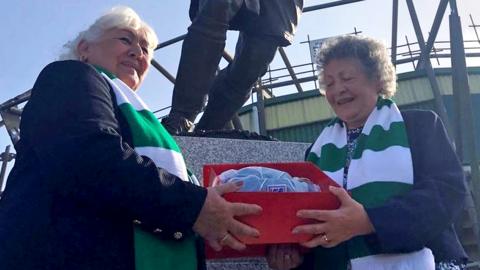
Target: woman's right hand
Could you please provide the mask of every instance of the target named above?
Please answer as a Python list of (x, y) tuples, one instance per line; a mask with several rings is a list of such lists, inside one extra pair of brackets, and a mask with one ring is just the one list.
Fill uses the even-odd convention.
[(260, 235), (258, 230), (234, 219), (235, 216), (239, 216), (256, 214), (260, 214), (262, 210), (260, 206), (252, 204), (238, 203), (231, 203), (222, 198), (223, 194), (239, 190), (243, 186), (241, 182), (232, 182), (211, 187), (209, 187), (206, 199), (198, 217), (192, 229), (205, 239), (214, 250), (218, 251), (222, 250), (222, 246), (228, 246), (233, 249), (237, 250), (241, 250), (245, 248), (245, 244), (238, 240), (235, 236), (240, 236), (257, 237)]
[(288, 244), (280, 244), (278, 245), (272, 245), (268, 247), (266, 259), (270, 268), (278, 270), (287, 270), (298, 267), (303, 261), (303, 256), (300, 252), (298, 245)]

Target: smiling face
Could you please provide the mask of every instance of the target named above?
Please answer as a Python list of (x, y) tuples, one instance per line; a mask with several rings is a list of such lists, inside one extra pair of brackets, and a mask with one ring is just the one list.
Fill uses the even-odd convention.
[(365, 72), (361, 63), (358, 59), (350, 58), (344, 58), (340, 59), (334, 59), (330, 61), (324, 66), (323, 73), (323, 82), (325, 86), (325, 93), (327, 100), (334, 111), (339, 118), (346, 123), (347, 127), (351, 129), (360, 127), (364, 125), (369, 115), (374, 108), (381, 89), (380, 82), (376, 79), (370, 79)]
[(100, 37), (98, 41), (90, 42), (84, 40), (79, 43), (78, 50), (79, 55), (86, 59), (88, 63), (102, 67), (112, 73), (135, 91), (138, 88), (145, 76), (148, 69), (152, 51), (151, 51), (144, 32), (139, 32), (129, 29), (112, 28), (108, 30)]

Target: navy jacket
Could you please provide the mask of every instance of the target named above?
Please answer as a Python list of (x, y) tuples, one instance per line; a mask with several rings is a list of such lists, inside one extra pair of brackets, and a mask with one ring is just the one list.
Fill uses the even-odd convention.
[(76, 61), (64, 61), (51, 63), (40, 74), (33, 88), (31, 97), (24, 109), (21, 121), (21, 139), (16, 146), (17, 159), (8, 179), (4, 195), (0, 202), (0, 262), (2, 269), (79, 269), (102, 270), (109, 269), (134, 270), (133, 220), (138, 220), (146, 230), (155, 231), (159, 237), (172, 240), (176, 236), (192, 234), (191, 228), (197, 217), (206, 197), (205, 189), (180, 180), (162, 169), (158, 169), (150, 159), (138, 155), (133, 151), (129, 128), (115, 103), (112, 90), (107, 82), (92, 66)]
[[(414, 180), (413, 189), (407, 193), (390, 199), (385, 205), (374, 208), (367, 208), (366, 211), (376, 231), (374, 234), (368, 236), (370, 249), (383, 253), (404, 253), (419, 250), (426, 246), (432, 250), (436, 262), (455, 260), (460, 263), (467, 261), (467, 256), (456, 234), (453, 223), (463, 209), (466, 196), (466, 189), (463, 170), (448, 138), (443, 124), (438, 116), (430, 111), (412, 110), (402, 112), (405, 124), (412, 157)], [(304, 264), (299, 269), (313, 269), (313, 257), (307, 253)]]

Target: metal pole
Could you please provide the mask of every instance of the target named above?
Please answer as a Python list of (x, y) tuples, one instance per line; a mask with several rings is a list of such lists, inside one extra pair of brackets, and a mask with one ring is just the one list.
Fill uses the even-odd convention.
[[(282, 87), (294, 84), (295, 82), (292, 80), (288, 80), (290, 81), (284, 81), (276, 83), (266, 84), (263, 85), (264, 88), (270, 89)], [(298, 82), (302, 83), (307, 82), (318, 80), (318, 76), (316, 75), (312, 76), (306, 77), (299, 79), (298, 78)]]
[[(403, 64), (417, 60), (419, 60), (419, 56), (416, 56), (414, 57), (402, 59), (397, 60), (397, 64)], [(467, 58), (478, 57), (480, 57), (480, 53), (467, 53), (465, 54)], [(435, 57), (440, 58), (451, 58), (451, 54), (436, 54)]]
[(303, 90), (294, 71), (288, 58), (283, 48), (279, 46), (278, 50), (281, 56), (282, 60), (283, 60), (288, 71), (293, 80), (297, 90), (299, 93), (303, 92)]
[(264, 107), (263, 90), (262, 86), (258, 84), (257, 83), (255, 87), (257, 98), (258, 120), (259, 122), (259, 131), (261, 135), (267, 135), (266, 129), (265, 112)]
[(170, 45), (173, 44), (182, 40), (186, 37), (186, 34), (179, 36), (162, 43), (159, 43), (155, 49), (154, 49), (155, 51), (162, 48)]
[(472, 23), (472, 26), (473, 28), (478, 42), (480, 43), (480, 40), (479, 35), (476, 28), (477, 28), (476, 24), (474, 22), (472, 15), (470, 14), (469, 16)]
[(406, 42), (406, 46), (407, 46), (411, 61), (414, 69), (416, 68), (415, 63), (413, 59), (414, 59), (412, 51), (410, 45), (407, 35), (405, 35)]
[(0, 111), (3, 110), (8, 109), (21, 103), (28, 101), (28, 100), (30, 97), (32, 89), (31, 89), (11, 99), (4, 102), (5, 103), (0, 104)]
[[(316, 73), (315, 63), (313, 62), (316, 62), (316, 59), (313, 59), (311, 63), (312, 71), (312, 75), (314, 76), (316, 75), (315, 71)], [(317, 80), (314, 80), (314, 84), (315, 88), (316, 89), (320, 90), (318, 85), (317, 84)], [(309, 48), (309, 50), (311, 45), (310, 42), (311, 41), (310, 38), (308, 34), (307, 37)], [(273, 93), (273, 90), (272, 91)]]
[(6, 174), (7, 164), (9, 161), (10, 149), (10, 145), (7, 145), (7, 146), (4, 153), (2, 155), (2, 164), (0, 172), (0, 195), (1, 195), (3, 191), (3, 187), (5, 175)]
[(426, 52), (426, 48), (425, 43), (416, 12), (414, 5), (412, 0), (406, 0), (409, 11), (414, 28), (417, 38), (420, 49), (425, 55), (425, 69), (429, 80), (431, 85), (434, 98), (435, 106), (437, 112), (447, 128), (449, 134), (452, 134), (451, 126), (450, 126), (445, 106), (443, 102), (441, 94), (438, 83), (435, 76), (430, 60), (430, 56), (429, 52)]
[(465, 105), (465, 101), (469, 102), (468, 97), (464, 97), (463, 91), (466, 88), (469, 93), (468, 78), (464, 78), (464, 76), (460, 73), (466, 72), (466, 67), (462, 67), (461, 61), (460, 57), (465, 57), (464, 52), (462, 56), (462, 50), (459, 46), (463, 47), (463, 38), (460, 33), (455, 33), (457, 27), (454, 15), (454, 6), (451, 4), (451, 13), (449, 16), (449, 23), (450, 39), (452, 74), (452, 90), (454, 114), (454, 124), (453, 122), (455, 137), (456, 151), (459, 158), (462, 163), (464, 162), (464, 150), (463, 136), (462, 136), (465, 120), (464, 110), (462, 109)]
[(316, 10), (328, 8), (342, 5), (349, 4), (351, 3), (365, 1), (363, 0), (338, 0), (340, 1), (336, 1), (328, 3), (316, 5), (315, 6), (305, 7), (303, 10), (304, 13)]
[[(425, 52), (429, 54), (432, 49), (442, 21), (445, 14), (445, 13), (448, 3), (449, 0), (441, 0), (435, 16), (427, 42), (426, 48)], [(417, 65), (417, 68), (423, 68), (423, 63), (425, 59), (425, 53), (422, 51), (420, 55), (420, 59)]]
[(172, 82), (174, 85), (176, 80), (174, 76), (171, 74), (162, 66), (154, 59), (152, 59), (151, 62), (152, 66), (153, 66), (163, 75), (171, 82)]
[(393, 0), (392, 7), (392, 25), (391, 54), (391, 60), (393, 65), (396, 66), (397, 43), (398, 20), (398, 0)]
[(462, 141), (463, 136), (468, 147), (464, 147), (470, 159), (471, 175), (471, 181), (472, 193), (477, 215), (477, 247), (480, 253), (480, 234), (478, 230), (478, 225), (480, 225), (480, 179), (479, 162), (477, 154), (477, 147), (471, 100), (469, 83), (468, 79), (465, 56), (465, 52), (460, 17), (459, 17), (455, 0), (450, 0), (451, 13), (449, 17), (450, 29), (450, 36), (452, 59), (452, 73), (453, 93), (459, 97), (453, 99), (459, 102), (456, 106), (461, 123), (461, 132), (458, 141)]

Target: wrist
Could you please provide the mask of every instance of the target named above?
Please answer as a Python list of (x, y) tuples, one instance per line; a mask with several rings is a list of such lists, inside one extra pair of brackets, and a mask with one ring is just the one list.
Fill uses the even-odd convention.
[(362, 205), (361, 212), (361, 220), (359, 228), (359, 234), (357, 235), (367, 235), (375, 232), (375, 229), (372, 223), (371, 222), (369, 217), (364, 207)]

